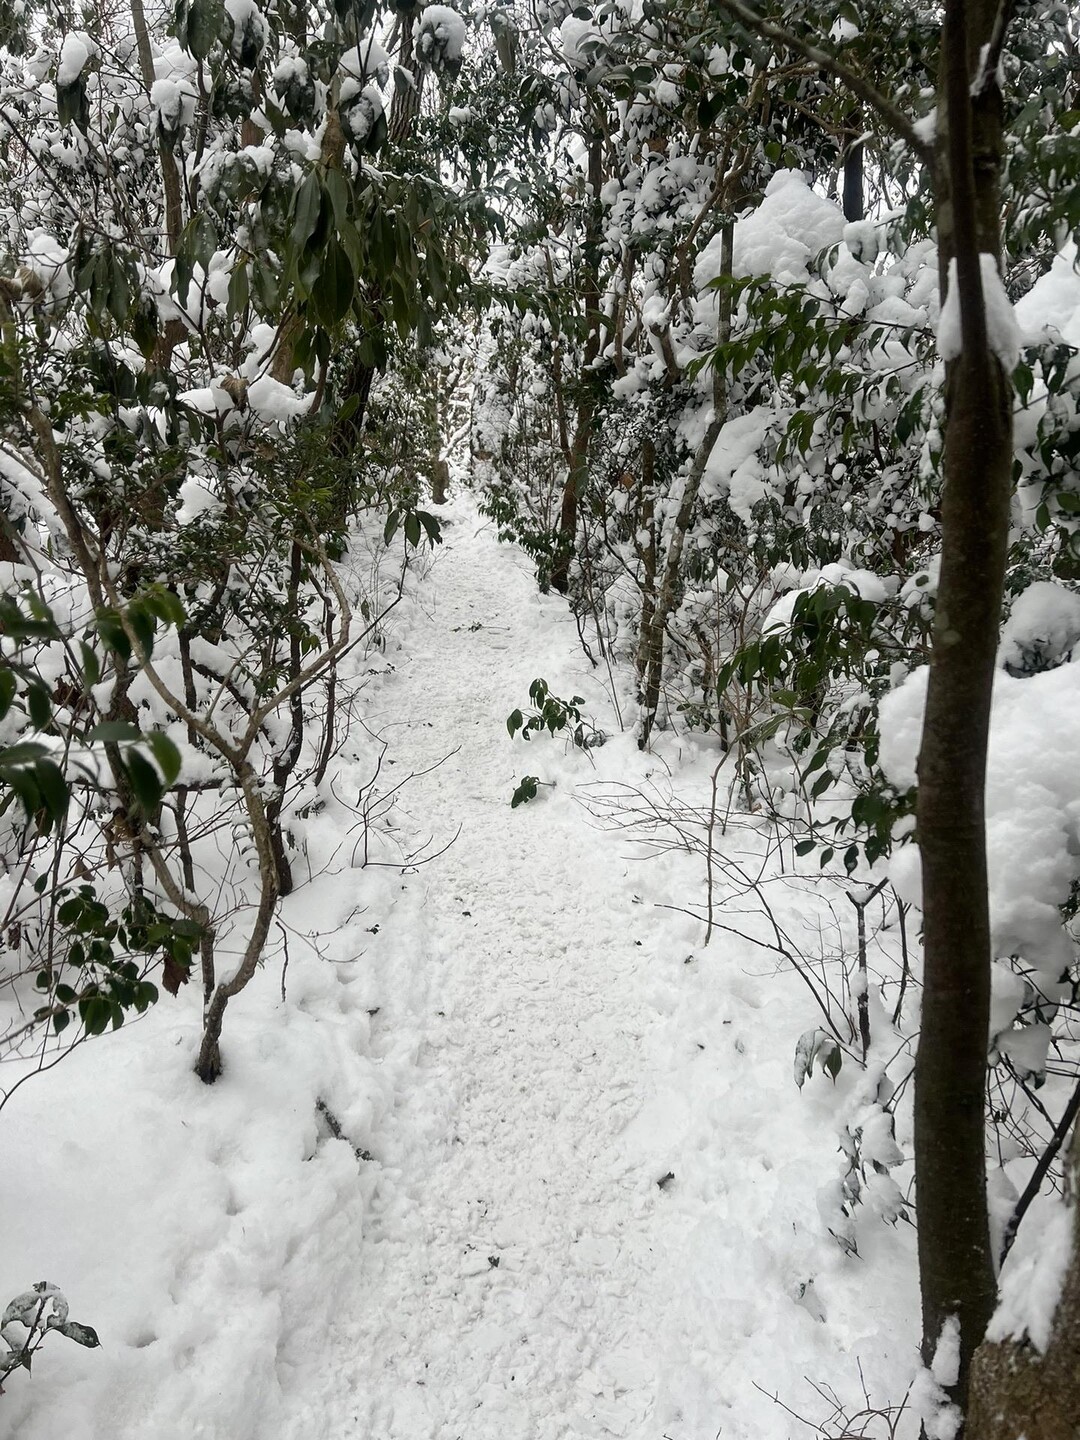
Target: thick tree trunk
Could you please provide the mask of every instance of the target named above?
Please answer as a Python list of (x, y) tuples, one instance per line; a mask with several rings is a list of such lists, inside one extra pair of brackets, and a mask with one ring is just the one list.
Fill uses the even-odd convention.
[(976, 1351), (972, 1368), (967, 1434), (970, 1440), (1014, 1440), (1023, 1435), (1028, 1440), (1075, 1440), (1080, 1431), (1080, 1203), (1080, 1125), (1073, 1130), (1069, 1167), (1069, 1187), (1073, 1204), (1071, 1257), (1045, 1349), (1041, 1352), (1028, 1337), (985, 1343)]
[(404, 144), (412, 135), (420, 108), (423, 79), (423, 70), (413, 54), (415, 17), (411, 12), (400, 15), (401, 38), (398, 53), (397, 70), (389, 124), (389, 137), (394, 144)]
[(984, 822), (985, 763), (1005, 564), (1012, 476), (1011, 385), (999, 359), (990, 349), (979, 252), (996, 255), (1001, 147), (1000, 102), (993, 76), (972, 96), (977, 57), (992, 35), (996, 7), (985, 0), (948, 0), (944, 26), (941, 88), (946, 133), (938, 166), (939, 232), (945, 263), (955, 258), (962, 338), (961, 354), (947, 366), (941, 563), (926, 711), (918, 769), (917, 832), (922, 861), (925, 965), (921, 1032), (915, 1078), (915, 1150), (924, 1361), (930, 1363), (947, 1320), (956, 1319), (960, 1332), (959, 1374), (946, 1391), (963, 1412), (971, 1362), (994, 1306), (996, 1290), (987, 1213), (985, 1177), (985, 1093), (991, 957)]

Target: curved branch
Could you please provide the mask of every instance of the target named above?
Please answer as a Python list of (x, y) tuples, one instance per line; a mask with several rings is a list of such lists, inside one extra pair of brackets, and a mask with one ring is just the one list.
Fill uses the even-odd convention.
[(892, 100), (877, 88), (858, 71), (831, 53), (816, 46), (756, 12), (740, 0), (716, 0), (718, 7), (756, 33), (803, 57), (843, 82), (860, 99), (880, 116), (897, 136), (902, 139), (927, 166), (932, 162), (933, 149), (921, 137), (914, 121)]

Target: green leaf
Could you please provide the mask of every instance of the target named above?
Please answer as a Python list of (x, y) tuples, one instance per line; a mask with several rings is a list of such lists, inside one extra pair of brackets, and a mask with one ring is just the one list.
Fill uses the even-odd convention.
[(186, 617), (184, 606), (176, 594), (163, 585), (157, 585), (145, 591), (141, 598), (153, 614), (167, 624), (179, 628), (184, 624)]
[(525, 776), (514, 791), (510, 802), (511, 808), (515, 808), (530, 801), (535, 798), (539, 782), (537, 776)]
[(181, 765), (181, 758), (179, 750), (172, 740), (160, 731), (149, 733), (145, 738), (163, 775), (166, 787), (171, 786), (179, 776)]
[(47, 727), (52, 717), (52, 703), (48, 692), (40, 682), (35, 681), (29, 685), (26, 694), (27, 708), (32, 725), (36, 729), (41, 730)]
[(311, 170), (296, 193), (293, 211), (292, 241), (298, 251), (304, 248), (318, 225), (322, 200), (322, 192), (317, 173)]
[(69, 84), (56, 85), (56, 99), (59, 123), (63, 127), (73, 122), (85, 132), (89, 117), (85, 77), (81, 74)]
[(110, 1002), (102, 995), (93, 995), (80, 1002), (79, 1008), (85, 1029), (88, 1035), (95, 1035), (103, 1033), (112, 1017), (112, 1008)]
[(89, 689), (94, 686), (100, 681), (100, 665), (95, 651), (85, 642), (81, 640), (80, 645), (84, 682)]
[(441, 524), (437, 517), (425, 511), (416, 511), (417, 518), (424, 528), (431, 546), (442, 543)]
[(54, 1327), (58, 1332), (78, 1344), (87, 1348), (97, 1348), (100, 1344), (97, 1334), (93, 1328), (75, 1321), (65, 1320)]
[(142, 738), (142, 732), (132, 723), (121, 721), (104, 721), (94, 726), (87, 735), (87, 740), (91, 742), (106, 742), (125, 743), (137, 741)]
[(521, 709), (515, 709), (508, 718), (506, 724), (511, 739), (522, 726), (524, 722), (524, 718)]
[(107, 610), (100, 612), (96, 618), (96, 627), (106, 647), (119, 655), (124, 660), (129, 659), (131, 654), (131, 644), (116, 612)]
[(242, 314), (249, 304), (251, 291), (250, 276), (247, 262), (239, 262), (235, 267), (230, 278), (228, 292), (228, 308), (231, 315), (236, 316)]
[(156, 628), (154, 615), (145, 600), (135, 600), (128, 606), (127, 613), (128, 624), (135, 634), (139, 647), (148, 660), (152, 655), (154, 646)]
[(330, 330), (347, 315), (352, 305), (356, 288), (355, 274), (348, 256), (336, 237), (330, 236), (322, 257), (319, 272), (311, 291), (311, 299), (318, 322)]
[(221, 0), (190, 0), (187, 12), (187, 21), (184, 42), (189, 53), (197, 60), (206, 60), (214, 45), (222, 35), (225, 22), (225, 7)]
[(342, 172), (336, 169), (328, 169), (323, 178), (326, 193), (331, 203), (335, 225), (339, 233), (345, 232), (349, 224), (350, 187)]
[(157, 772), (147, 759), (136, 750), (125, 752), (124, 763), (136, 799), (145, 816), (150, 814), (160, 802), (162, 795), (162, 785)]
[(35, 772), (45, 809), (50, 821), (59, 821), (66, 812), (70, 798), (70, 789), (59, 766), (52, 760), (45, 758), (38, 762)]

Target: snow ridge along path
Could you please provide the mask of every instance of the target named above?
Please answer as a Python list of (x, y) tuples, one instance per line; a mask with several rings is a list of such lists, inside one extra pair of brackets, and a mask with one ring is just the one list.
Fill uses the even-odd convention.
[(634, 938), (631, 894), (616, 872), (627, 869), (615, 846), (588, 828), (564, 785), (513, 811), (509, 796), (522, 773), (591, 775), (586, 756), (564, 756), (563, 739), (510, 743), (504, 720), (540, 674), (568, 698), (572, 685), (599, 697), (563, 602), (540, 597), (523, 555), (498, 544), (470, 506), (453, 508), (435, 564), (432, 613), (406, 636), (400, 670), (381, 692), (385, 712), (366, 719), (387, 736), (398, 773), (426, 772), (401, 793), (416, 833), (429, 832), (436, 848), (461, 828), (445, 855), (420, 869), (427, 942), (424, 1017), (385, 1016), (386, 1026), (412, 1022), (422, 1031), (415, 1083), (377, 1137), (379, 1169), (356, 1288), (358, 1307), (331, 1338), (330, 1367), (351, 1393), (349, 1427), (334, 1433), (372, 1440), (548, 1440), (637, 1434), (655, 1400), (655, 1341), (665, 1305), (663, 1176), (629, 1155), (620, 1136), (650, 1095), (641, 1038), (659, 1018), (641, 974), (643, 950)]

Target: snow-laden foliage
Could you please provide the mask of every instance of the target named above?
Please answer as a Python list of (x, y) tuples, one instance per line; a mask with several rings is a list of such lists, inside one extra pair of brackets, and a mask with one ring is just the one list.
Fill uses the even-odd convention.
[[(486, 218), (482, 201), (447, 190), (436, 165), (375, 165), (395, 113), (390, 60), (375, 12), (281, 14), (245, 0), (190, 0), (167, 28), (149, 28), (142, 10), (94, 13), (79, 30), (49, 21), (1, 54), (5, 250), (0, 270), (4, 612), (3, 727), (5, 988), (22, 1009), (5, 1022), (5, 1043), (24, 1051), (45, 1027), (58, 1038), (74, 1017), (93, 1035), (188, 981), (196, 956), (208, 1012), (199, 1073), (214, 1078), (221, 1011), (255, 971), (279, 895), (292, 888), (296, 840), (289, 817), (317, 802), (335, 744), (336, 662), (354, 645), (371, 643), (396, 587), (341, 578), (347, 520), (370, 514), (371, 533), (437, 540), (437, 522), (419, 507), (422, 481), (439, 454), (436, 387), (380, 378), (430, 352), (441, 314), (467, 293), (466, 256)], [(399, 44), (418, 95), (429, 67), (448, 75), (461, 60), (465, 22), (433, 6), (428, 49)], [(222, 843), (254, 887), (236, 906), (199, 878)], [(215, 955), (239, 956), (222, 974)]]

